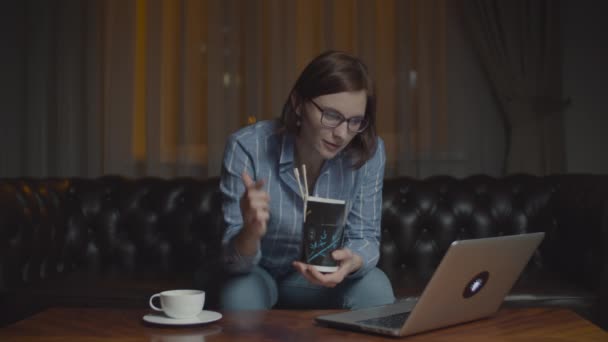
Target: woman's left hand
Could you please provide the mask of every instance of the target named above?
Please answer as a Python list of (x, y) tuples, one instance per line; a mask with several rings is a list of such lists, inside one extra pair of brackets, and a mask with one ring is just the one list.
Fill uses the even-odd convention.
[(349, 249), (343, 248), (344, 249), (339, 249), (332, 252), (332, 256), (338, 263), (338, 270), (331, 273), (321, 273), (311, 265), (298, 261), (294, 261), (293, 265), (310, 283), (326, 287), (332, 288), (342, 282), (347, 275), (361, 268), (362, 264), (362, 259), (358, 254), (354, 253)]

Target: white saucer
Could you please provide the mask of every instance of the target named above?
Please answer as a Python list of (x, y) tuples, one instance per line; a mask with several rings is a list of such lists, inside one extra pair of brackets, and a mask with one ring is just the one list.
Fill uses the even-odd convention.
[(203, 310), (196, 316), (191, 318), (179, 319), (171, 318), (167, 316), (162, 313), (151, 313), (144, 316), (143, 320), (150, 323), (166, 325), (185, 325), (202, 324), (216, 321), (222, 318), (222, 314), (214, 311)]

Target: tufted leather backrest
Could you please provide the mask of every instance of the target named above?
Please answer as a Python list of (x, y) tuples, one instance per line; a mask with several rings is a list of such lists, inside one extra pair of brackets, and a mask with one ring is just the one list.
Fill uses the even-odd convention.
[[(132, 179), (116, 176), (108, 176), (95, 179), (0, 179), (0, 290), (75, 270), (96, 274), (110, 274), (156, 272), (191, 272), (200, 267), (212, 266), (219, 268), (222, 229), (221, 202), (218, 179), (199, 180), (190, 178), (161, 179), (157, 178)], [(459, 179), (447, 176), (437, 176), (422, 180), (405, 177), (384, 180), (382, 237), (380, 266), (397, 284), (419, 288), (428, 279), (452, 241), (460, 239), (543, 231), (548, 234), (531, 263), (531, 268), (549, 268), (570, 274), (591, 286), (598, 284), (606, 254), (602, 248), (606, 243), (608, 176), (566, 175), (539, 177), (527, 175), (515, 175), (504, 178), (475, 176)]]
[[(458, 179), (448, 176), (436, 176), (421, 180), (404, 177), (385, 180), (383, 196), (382, 241), (380, 267), (386, 271), (390, 278), (407, 287), (420, 288), (430, 277), (452, 241), (456, 240), (542, 231), (547, 233), (545, 239), (529, 265), (529, 269), (547, 268), (572, 273), (591, 287), (597, 284), (598, 264), (602, 259), (600, 244), (602, 237), (600, 217), (607, 190), (606, 176), (572, 175), (537, 177), (529, 175), (515, 175), (500, 179), (482, 175)], [(596, 270), (586, 274), (585, 270)]]
[(221, 204), (218, 178), (203, 181), (190, 178), (179, 178), (168, 180), (156, 178), (129, 179), (117, 176), (107, 176), (96, 179), (58, 179), (36, 180), (29, 179), (7, 180), (0, 182), (0, 238), (1, 257), (0, 266), (4, 286), (16, 286), (77, 269), (93, 274), (100, 273), (106, 274), (142, 272), (191, 272), (207, 263), (217, 263), (221, 245)]

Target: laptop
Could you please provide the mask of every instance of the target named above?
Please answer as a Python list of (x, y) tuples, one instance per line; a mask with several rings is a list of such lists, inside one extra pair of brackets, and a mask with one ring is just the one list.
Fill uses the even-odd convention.
[(544, 232), (455, 241), (451, 244), (436, 270), (417, 301), (400, 300), (392, 304), (319, 316), (315, 318), (316, 322), (327, 326), (394, 336), (406, 336), (484, 318), (496, 313), (536, 249), (544, 237)]

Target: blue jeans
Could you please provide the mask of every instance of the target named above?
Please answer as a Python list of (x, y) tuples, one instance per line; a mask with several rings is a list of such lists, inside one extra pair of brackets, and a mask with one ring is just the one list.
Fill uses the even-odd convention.
[(298, 272), (293, 272), (278, 282), (266, 271), (257, 265), (250, 273), (233, 276), (227, 280), (222, 289), (220, 304), (222, 310), (255, 310), (276, 308), (295, 309), (355, 309), (393, 303), (395, 299), (390, 282), (384, 273), (379, 268), (374, 268), (362, 277), (353, 279), (347, 278), (333, 289), (311, 284)]

